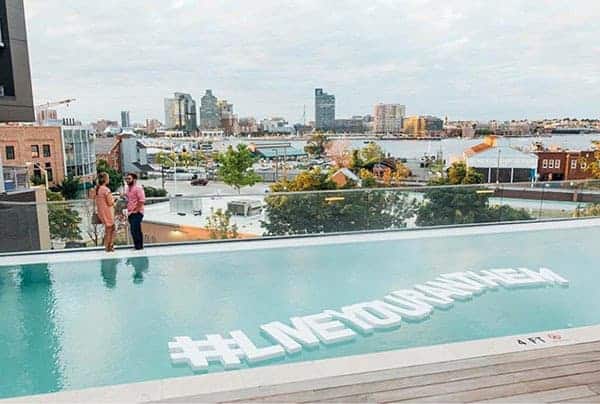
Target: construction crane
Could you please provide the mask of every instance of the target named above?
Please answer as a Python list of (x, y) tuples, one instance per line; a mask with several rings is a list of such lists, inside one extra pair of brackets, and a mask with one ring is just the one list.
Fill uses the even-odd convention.
[(62, 101), (52, 102), (48, 102), (48, 103), (36, 106), (38, 124), (43, 124), (49, 120), (48, 113), (47, 111), (51, 108), (56, 106), (65, 105), (68, 107), (72, 102), (76, 101), (76, 99), (67, 99)]
[(46, 110), (53, 107), (66, 104), (68, 105), (73, 102), (77, 100), (75, 99), (68, 99), (56, 102), (51, 102), (41, 105), (36, 106), (36, 109), (41, 110)]

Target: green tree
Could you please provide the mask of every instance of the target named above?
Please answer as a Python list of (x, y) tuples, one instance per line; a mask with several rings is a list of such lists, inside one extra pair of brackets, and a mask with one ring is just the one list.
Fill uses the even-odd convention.
[(360, 150), (360, 156), (363, 161), (368, 164), (369, 163), (381, 161), (385, 158), (385, 153), (382, 147), (374, 142), (372, 142)]
[(41, 175), (33, 175), (30, 177), (30, 181), (33, 186), (38, 186), (45, 185), (45, 175), (43, 174), (39, 174)]
[(211, 211), (211, 215), (207, 218), (207, 228), (209, 231), (211, 239), (236, 239), (238, 236), (238, 229), (236, 224), (231, 224), (231, 214), (227, 211), (224, 212), (222, 209), (219, 209)]
[(308, 144), (304, 147), (305, 152), (314, 157), (321, 157), (325, 154), (327, 147), (328, 141), (327, 136), (321, 133), (316, 133), (311, 136), (310, 142), (309, 140)]
[(108, 186), (111, 192), (117, 192), (123, 184), (123, 175), (120, 171), (116, 170), (110, 166), (106, 160), (100, 159), (97, 164), (97, 173), (105, 172), (109, 175), (110, 181)]
[(72, 200), (77, 199), (78, 194), (81, 187), (80, 178), (78, 177), (69, 176), (64, 178), (62, 182), (58, 187), (59, 191), (66, 200)]
[(354, 149), (353, 151), (352, 149), (352, 154), (349, 168), (354, 171), (357, 172), (364, 168), (365, 164), (361, 156), (361, 151), (358, 149)]
[[(266, 199), (266, 220), (262, 222), (266, 230), (266, 235), (280, 235), (313, 234), (352, 231), (392, 229), (405, 227), (407, 219), (414, 216), (416, 206), (414, 200), (403, 192), (372, 190), (358, 190), (351, 192), (340, 192), (327, 174), (318, 169), (314, 169), (302, 173), (292, 181), (282, 181), (273, 185), (270, 189), (275, 192), (300, 192), (296, 194), (271, 194)], [(331, 191), (317, 193), (305, 191)]]
[(261, 180), (261, 177), (254, 172), (252, 168), (256, 158), (245, 144), (237, 144), (236, 150), (230, 145), (225, 153), (219, 153), (217, 160), (219, 164), (218, 172), (218, 176), (222, 181), (236, 189), (240, 193), (243, 186), (252, 186)]
[(425, 193), (424, 201), (419, 208), (416, 222), (418, 226), (456, 225), (502, 221), (527, 220), (532, 219), (526, 211), (514, 209), (508, 205), (489, 207), (489, 196), (490, 190), (484, 187), (472, 186), (483, 183), (483, 177), (472, 168), (468, 168), (464, 162), (456, 162), (448, 169), (447, 176), (432, 181), (429, 188)]
[(47, 194), (47, 199), (49, 203), (48, 208), (48, 213), (49, 227), (51, 238), (55, 240), (68, 241), (82, 240), (80, 230), (81, 218), (78, 212), (70, 208), (68, 204), (64, 203), (65, 199), (60, 193), (48, 191)]

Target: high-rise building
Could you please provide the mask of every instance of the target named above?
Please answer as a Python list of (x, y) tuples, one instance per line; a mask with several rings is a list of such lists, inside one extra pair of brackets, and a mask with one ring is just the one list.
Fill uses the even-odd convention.
[(443, 130), (443, 120), (439, 118), (431, 116), (412, 116), (404, 119), (404, 131), (408, 134), (416, 136), (423, 136), (429, 133), (434, 132), (439, 132)]
[(374, 106), (374, 117), (373, 130), (375, 133), (388, 134), (401, 132), (403, 128), (403, 121), (406, 111), (405, 105), (395, 104), (383, 104), (381, 103)]
[(124, 128), (131, 128), (130, 113), (130, 111), (121, 111), (121, 127)]
[(205, 95), (201, 98), (200, 115), (200, 125), (201, 129), (213, 129), (220, 128), (221, 123), (220, 120), (217, 97), (212, 94), (212, 90), (207, 89)]
[(324, 92), (320, 87), (315, 90), (315, 129), (321, 131), (331, 131), (335, 130), (335, 96)]
[(197, 122), (197, 114), (196, 103), (191, 96), (191, 95), (183, 93), (175, 93), (173, 98), (169, 98), (165, 99), (165, 124), (167, 129), (176, 129), (184, 131), (188, 133), (194, 132), (198, 129)]
[(0, 0), (0, 122), (29, 122), (35, 120), (32, 92), (27, 40), (25, 18), (23, 0)]
[(227, 100), (219, 100), (217, 104), (218, 111), (220, 122), (220, 126), (223, 130), (224, 134), (230, 136), (239, 134), (239, 126), (237, 117), (233, 111), (233, 104), (228, 103)]

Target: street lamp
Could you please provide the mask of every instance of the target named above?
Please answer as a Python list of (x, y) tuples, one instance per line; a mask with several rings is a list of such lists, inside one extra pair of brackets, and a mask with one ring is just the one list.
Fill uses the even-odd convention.
[(41, 172), (43, 172), (45, 179), (45, 185), (47, 191), (49, 188), (48, 178), (48, 174), (47, 170), (38, 163), (34, 162), (25, 162), (26, 166), (33, 166), (39, 168)]
[[(177, 162), (169, 157), (165, 155), (163, 155), (162, 158), (167, 160), (173, 163), (174, 175), (173, 173), (174, 181), (175, 195), (177, 195)], [(161, 162), (161, 164), (163, 172), (163, 189), (165, 189), (164, 182), (164, 165), (163, 167)]]

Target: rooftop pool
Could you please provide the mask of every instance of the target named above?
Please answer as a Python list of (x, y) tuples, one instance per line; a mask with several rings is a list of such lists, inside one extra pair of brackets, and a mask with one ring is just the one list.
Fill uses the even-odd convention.
[(0, 399), (13, 397), (226, 371), (234, 369), (299, 362), (594, 325), (600, 324), (598, 285), (600, 281), (600, 222), (583, 220), (537, 225), (510, 225), (260, 241), (149, 248), (141, 254), (121, 250), (111, 257), (95, 251), (0, 258)]

